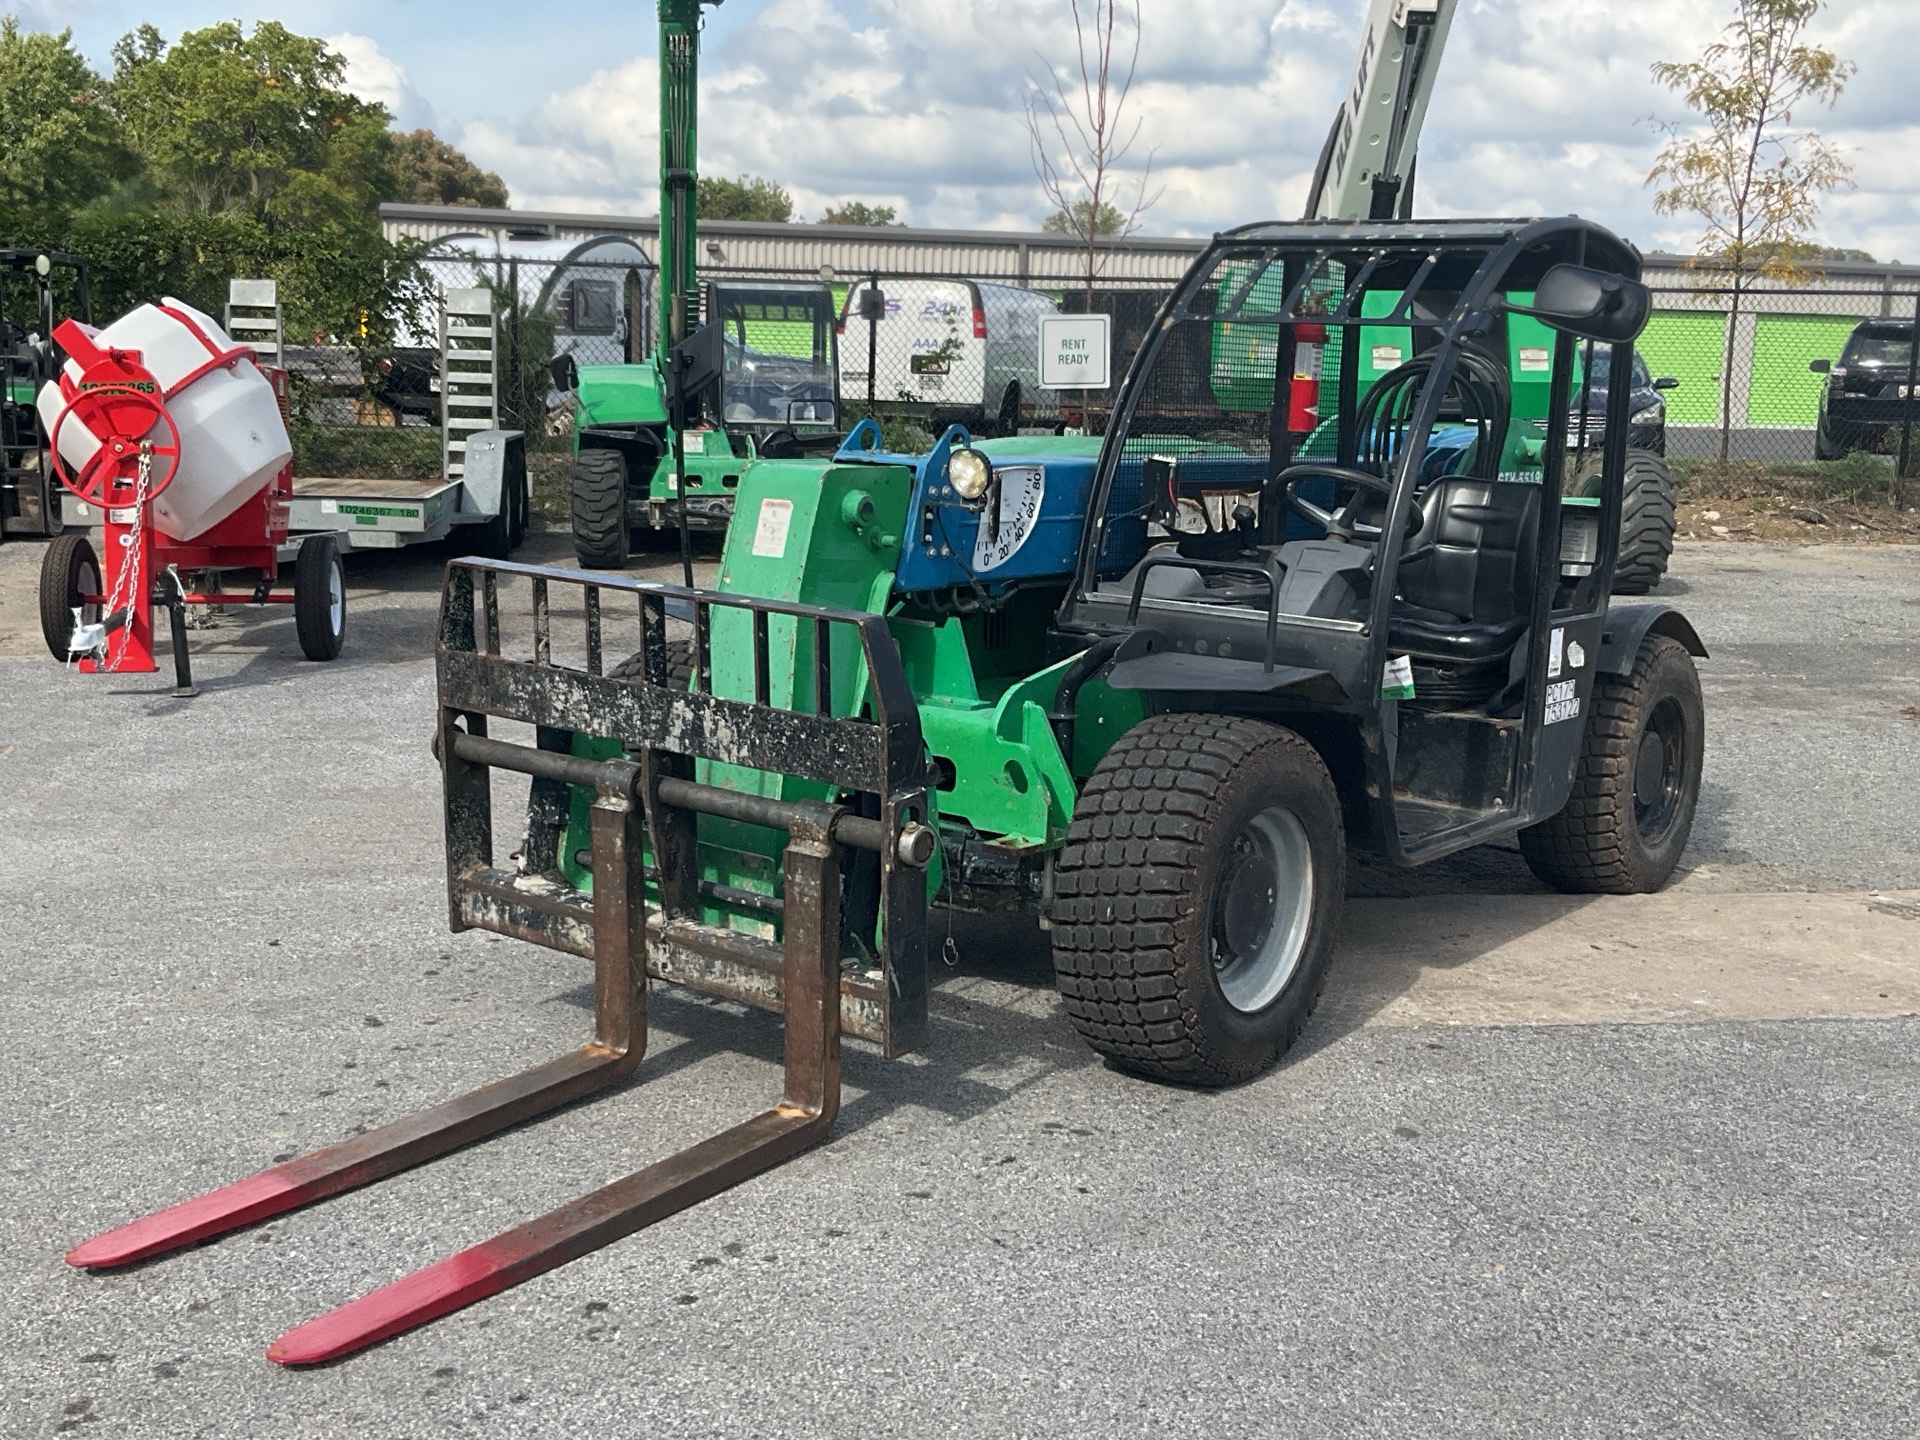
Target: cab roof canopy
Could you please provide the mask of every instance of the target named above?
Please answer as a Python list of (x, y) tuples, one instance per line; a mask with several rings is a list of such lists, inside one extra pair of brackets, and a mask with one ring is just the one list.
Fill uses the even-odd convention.
[[(1262, 222), (1216, 234), (1207, 254), (1208, 264), (1196, 264), (1190, 275), (1204, 278), (1238, 253), (1305, 262), (1288, 268), (1292, 281), (1276, 311), (1272, 289), (1248, 284), (1238, 295), (1221, 294), (1219, 315), (1253, 320), (1255, 309), (1273, 319), (1358, 323), (1358, 295), (1363, 291), (1404, 291), (1393, 317), (1370, 314), (1366, 319), (1433, 324), (1439, 317), (1413, 297), (1457, 296), (1472, 307), (1484, 304), (1494, 291), (1530, 291), (1555, 265), (1575, 264), (1637, 281), (1642, 268), (1638, 250), (1602, 226), (1577, 216), (1549, 218), (1330, 222)], [(1329, 281), (1346, 290), (1345, 300), (1332, 301)]]

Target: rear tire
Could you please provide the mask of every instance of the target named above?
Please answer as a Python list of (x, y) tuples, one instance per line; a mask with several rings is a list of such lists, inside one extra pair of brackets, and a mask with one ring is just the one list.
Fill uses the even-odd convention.
[(627, 511), (628, 472), (625, 457), (612, 449), (595, 448), (578, 451), (573, 462), (571, 489), (571, 516), (576, 552), (580, 564), (589, 568), (624, 569), (631, 553)]
[(1202, 714), (1152, 716), (1126, 733), (1096, 768), (1081, 796), (1055, 872), (1052, 943), (1056, 979), (1069, 1017), (1086, 1042), (1120, 1068), (1182, 1085), (1217, 1086), (1244, 1081), (1268, 1069), (1299, 1035), (1325, 983), (1345, 891), (1345, 843), (1339, 801), (1327, 770), (1310, 744), (1292, 731), (1251, 719)]
[[(665, 646), (668, 688), (683, 690), (691, 689), (694, 666), (693, 644), (686, 640), (669, 640)], [(608, 678), (640, 683), (644, 676), (644, 651), (637, 651), (608, 672)]]
[(297, 637), (304, 656), (313, 662), (330, 662), (338, 657), (343, 647), (346, 598), (343, 561), (333, 534), (310, 535), (301, 545), (296, 558), (294, 584), (294, 605)]
[(83, 623), (98, 623), (103, 607), (98, 603), (82, 605), (81, 595), (103, 595), (105, 591), (98, 559), (85, 532), (68, 532), (55, 537), (44, 552), (39, 581), (39, 605), (43, 636), (54, 658), (63, 662), (69, 659), (68, 647), (75, 629), (73, 610), (83, 609)]
[(1668, 881), (1683, 854), (1696, 812), (1704, 752), (1704, 707), (1697, 673), (1687, 650), (1673, 638), (1655, 634), (1644, 639), (1629, 676), (1598, 675), (1572, 794), (1558, 815), (1519, 833), (1520, 851), (1534, 874), (1547, 884), (1571, 893), (1633, 894), (1656, 891)]
[(1663, 457), (1646, 450), (1630, 450), (1627, 457), (1623, 483), (1620, 544), (1614, 572), (1613, 593), (1617, 595), (1644, 595), (1652, 590), (1668, 570), (1676, 529), (1675, 491), (1670, 468)]

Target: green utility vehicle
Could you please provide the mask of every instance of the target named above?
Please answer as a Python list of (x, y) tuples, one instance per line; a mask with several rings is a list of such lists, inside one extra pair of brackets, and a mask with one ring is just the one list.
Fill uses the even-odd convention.
[(676, 534), (683, 518), (690, 530), (723, 530), (731, 518), (742, 469), (756, 458), (828, 453), (839, 443), (834, 301), (830, 289), (818, 284), (715, 281), (705, 287), (705, 314), (723, 333), (723, 373), (710, 412), (678, 435), (670, 423), (666, 373), (658, 358), (672, 348), (664, 336), (654, 355), (636, 364), (577, 366), (570, 356), (555, 361), (555, 384), (575, 394), (575, 448), (571, 510), (576, 552), (582, 565), (620, 569), (628, 559), (634, 539)]
[[(696, 632), (612, 671), (648, 693), (691, 683), (689, 721), (723, 700), (753, 707), (697, 753), (702, 783), (780, 803), (829, 800), (890, 823), (930, 825), (940, 840), (923, 888), (901, 887), (851, 865), (843, 907), (847, 984), (872, 1003), (924, 996), (924, 905), (1027, 909), (1047, 921), (1066, 1008), (1089, 1043), (1121, 1065), (1164, 1079), (1216, 1085), (1258, 1074), (1297, 1034), (1326, 978), (1351, 847), (1406, 866), (1511, 836), (1541, 878), (1573, 891), (1657, 889), (1677, 864), (1692, 822), (1704, 741), (1694, 629), (1669, 606), (1610, 604), (1627, 452), (1627, 415), (1607, 415), (1601, 454), (1580, 453), (1581, 351), (1604, 345), (1623, 374), (1649, 307), (1635, 250), (1595, 225), (1571, 220), (1257, 225), (1218, 236), (1162, 311), (1102, 438), (971, 440), (956, 426), (925, 457), (886, 454), (868, 421), (828, 460), (764, 460), (743, 469), (716, 588), (726, 607), (683, 593)], [(753, 727), (824, 703), (850, 718), (876, 713), (874, 661), (765, 603), (884, 618), (926, 760), (906, 786), (860, 790), (757, 763)], [(704, 817), (695, 850), (699, 924), (779, 934), (782, 834), (740, 818)], [(591, 885), (590, 790), (537, 804), (524, 865), (582, 893)], [(1287, 428), (1296, 334), (1328, 331), (1319, 425), (1305, 436)], [(542, 742), (597, 760), (649, 745), (607, 711), (608, 725), (547, 732)]]
[(35, 404), (40, 389), (56, 375), (63, 357), (51, 337), (55, 325), (68, 313), (86, 323), (92, 319), (86, 264), (80, 257), (55, 250), (0, 249), (0, 540), (14, 536), (53, 536), (62, 532), (61, 487), (51, 465)]
[[(726, 529), (744, 466), (757, 458), (830, 452), (837, 442), (839, 417), (834, 298), (826, 285), (788, 282), (712, 282), (702, 294), (697, 267), (697, 95), (700, 10), (720, 0), (660, 0), (661, 200), (657, 347), (637, 364), (580, 366), (568, 355), (553, 360), (554, 384), (575, 394), (575, 455), (571, 487), (571, 517), (577, 557), (583, 566), (618, 569), (626, 564), (634, 542), (677, 533), (691, 584), (690, 532)], [(675, 425), (669, 379), (674, 349), (686, 342), (702, 316), (722, 336), (722, 381)]]

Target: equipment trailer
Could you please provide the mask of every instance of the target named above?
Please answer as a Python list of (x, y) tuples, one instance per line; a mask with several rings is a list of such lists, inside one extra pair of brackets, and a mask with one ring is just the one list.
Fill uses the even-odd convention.
[[(785, 1014), (788, 1052), (784, 1098), (765, 1115), (292, 1331), (268, 1353), (294, 1365), (341, 1356), (483, 1298), (777, 1164), (825, 1135), (834, 1115), (843, 1032), (898, 1054), (926, 1040), (928, 904), (1024, 908), (1048, 923), (1064, 1010), (1088, 1043), (1119, 1067), (1162, 1080), (1216, 1086), (1258, 1075), (1299, 1035), (1327, 978), (1352, 846), (1405, 866), (1511, 836), (1540, 877), (1570, 892), (1656, 890), (1680, 862), (1696, 806), (1705, 738), (1693, 627), (1669, 606), (1610, 602), (1626, 456), (1626, 387), (1610, 392), (1604, 452), (1590, 469), (1568, 441), (1578, 343), (1607, 345), (1621, 374), (1649, 309), (1636, 251), (1598, 226), (1562, 220), (1254, 225), (1219, 235), (1189, 271), (1133, 364), (1096, 460), (1051, 437), (973, 444), (957, 426), (926, 457), (890, 456), (864, 421), (831, 459), (766, 461), (746, 469), (714, 592), (475, 560), (450, 565), (439, 619), (437, 752), (444, 771), (450, 919), (593, 960), (596, 1038), (573, 1055), (89, 1241), (68, 1256), (76, 1266), (119, 1266), (241, 1227), (446, 1152), (611, 1083), (639, 1063), (647, 976)], [(1545, 444), (1513, 441), (1517, 352), (1543, 326), (1552, 358)], [(1312, 431), (1294, 427), (1289, 380), (1299, 336), (1325, 332), (1332, 408)], [(515, 870), (493, 859), (490, 771), (531, 775), (524, 844)], [(1359, 337), (1377, 323), (1408, 328), (1414, 353), (1363, 389)], [(493, 717), (536, 726), (533, 747), (492, 738)], [(624, 625), (640, 648), (613, 666), (608, 641)]]

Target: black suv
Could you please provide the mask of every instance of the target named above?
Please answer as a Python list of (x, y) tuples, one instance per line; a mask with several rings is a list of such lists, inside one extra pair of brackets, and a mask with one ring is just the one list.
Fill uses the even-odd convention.
[(1838, 361), (1814, 360), (1809, 369), (1828, 378), (1821, 395), (1815, 443), (1816, 459), (1835, 460), (1855, 449), (1876, 450), (1885, 448), (1887, 431), (1903, 422), (1905, 410), (1914, 409), (1914, 418), (1920, 421), (1920, 406), (1908, 404), (1909, 376), (1913, 366), (1914, 328), (1912, 321), (1869, 320), (1854, 327)]

